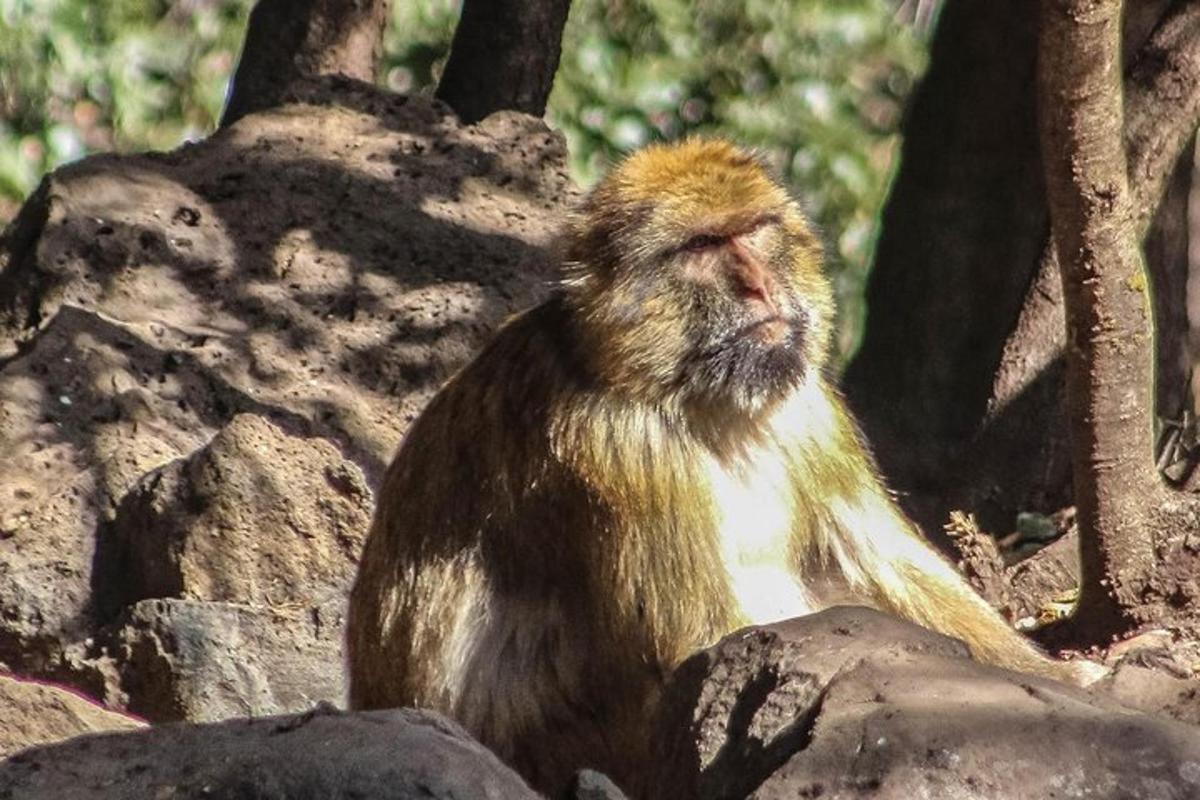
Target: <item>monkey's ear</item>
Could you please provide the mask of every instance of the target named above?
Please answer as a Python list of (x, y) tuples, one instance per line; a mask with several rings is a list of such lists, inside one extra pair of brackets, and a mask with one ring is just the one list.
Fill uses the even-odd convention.
[(634, 237), (639, 227), (645, 223), (650, 214), (650, 208), (646, 203), (634, 204), (611, 197), (600, 189), (588, 197), (574, 214), (569, 217), (560, 240), (560, 254), (564, 264), (575, 265), (597, 276), (610, 276), (622, 260), (622, 242)]

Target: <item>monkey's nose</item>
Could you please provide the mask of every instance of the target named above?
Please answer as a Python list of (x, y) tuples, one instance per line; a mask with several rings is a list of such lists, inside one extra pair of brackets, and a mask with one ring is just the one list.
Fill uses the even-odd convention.
[(754, 259), (739, 259), (731, 272), (740, 297), (743, 299), (763, 305), (768, 316), (776, 316), (781, 312), (773, 296), (773, 288), (771, 280), (764, 269)]

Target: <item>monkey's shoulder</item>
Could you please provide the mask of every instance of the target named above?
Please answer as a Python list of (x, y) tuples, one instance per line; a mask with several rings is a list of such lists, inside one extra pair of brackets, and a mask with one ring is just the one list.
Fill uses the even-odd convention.
[(521, 423), (515, 431), (524, 434), (530, 426), (544, 419), (549, 407), (587, 381), (579, 346), (562, 295), (557, 292), (544, 302), (507, 320), (471, 361), (440, 391), (438, 399), (445, 401), (452, 400), (460, 406), (473, 404), (482, 414), (480, 423)]
[(481, 351), (437, 392), (410, 427), (389, 468), (380, 499), (407, 530), (438, 526), (451, 539), (457, 530), (477, 531), (483, 523), (511, 514), (550, 469), (552, 419), (561, 412), (565, 398), (577, 395), (581, 381), (561, 300), (557, 296), (506, 321)]

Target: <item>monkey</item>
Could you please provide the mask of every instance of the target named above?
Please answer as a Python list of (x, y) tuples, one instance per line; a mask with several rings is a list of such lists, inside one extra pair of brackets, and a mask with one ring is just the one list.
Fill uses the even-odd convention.
[(828, 371), (834, 302), (816, 229), (758, 156), (725, 140), (695, 138), (643, 148), (619, 164), (587, 195), (562, 231), (562, 277), (547, 301), (507, 322), (477, 356), (436, 394), (410, 428), (386, 474), (351, 596), (347, 632), (350, 705), (362, 709), (416, 705), (446, 712), (544, 792), (556, 793), (579, 767), (596, 767), (630, 788), (646, 773), (648, 731), (665, 680), (684, 658), (742, 627), (813, 613), (840, 593), (965, 641), (977, 659), (1008, 668), (1083, 682), (1092, 663), (1053, 661), (1010, 627), (922, 537), (890, 494)]

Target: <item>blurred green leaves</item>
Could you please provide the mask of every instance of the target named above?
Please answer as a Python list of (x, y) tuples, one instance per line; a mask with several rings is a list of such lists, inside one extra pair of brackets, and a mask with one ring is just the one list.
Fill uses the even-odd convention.
[(108, 0), (98, 3), (81, 0), (0, 0), (0, 196), (15, 201), (31, 191), (43, 172), (92, 151), (172, 149), (185, 139), (203, 136), (214, 127), (223, 103), (225, 86), (234, 65), (252, 0)]
[(384, 59), (380, 72), (381, 83), (394, 91), (406, 94), (421, 90), (432, 92), (445, 60), (459, 15), (461, 0), (391, 0), (391, 19), (384, 38)]
[[(843, 313), (837, 349), (849, 353), (860, 325), (858, 299), (872, 253), (878, 216), (897, 151), (899, 119), (906, 97), (924, 65), (925, 47), (909, 26), (896, 21), (896, 0), (574, 0), (548, 116), (568, 136), (576, 177), (585, 184), (594, 180), (614, 158), (649, 141), (695, 133), (724, 135), (760, 149), (803, 200), (824, 232)], [(253, 0), (0, 0), (0, 219), (9, 216), (45, 171), (92, 151), (170, 150), (186, 139), (204, 135), (215, 127)], [(393, 0), (380, 81), (399, 93), (432, 90), (457, 22), (459, 0)]]

